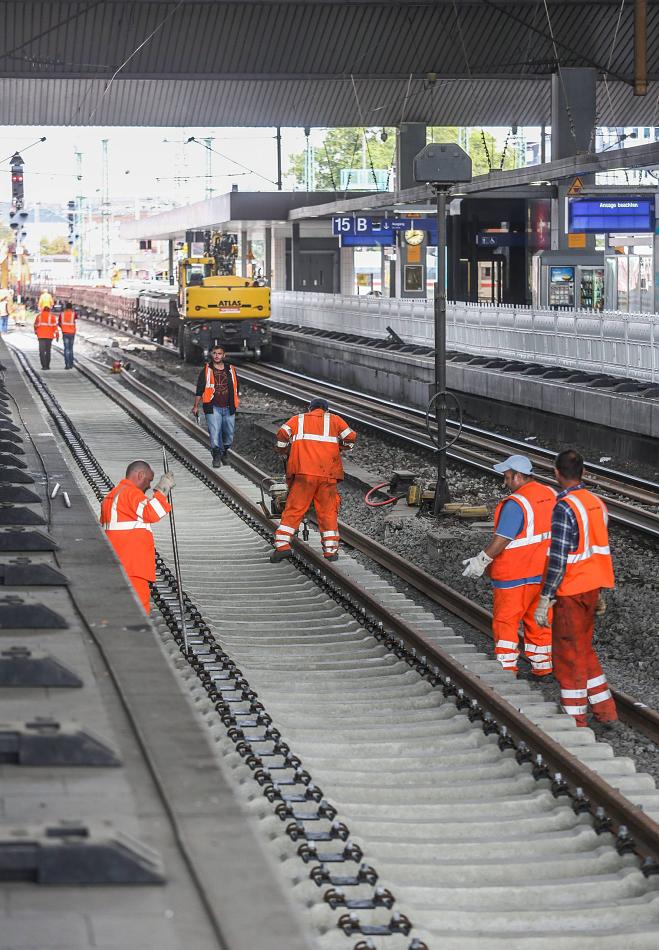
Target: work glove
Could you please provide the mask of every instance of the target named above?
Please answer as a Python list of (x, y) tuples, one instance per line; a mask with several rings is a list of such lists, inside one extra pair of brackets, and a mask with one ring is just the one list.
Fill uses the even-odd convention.
[(596, 616), (601, 617), (605, 615), (607, 608), (607, 604), (605, 599), (600, 592), (598, 599), (595, 609)]
[(155, 486), (155, 491), (159, 491), (166, 495), (175, 485), (175, 480), (170, 472), (165, 472), (160, 477)]
[(549, 595), (541, 595), (539, 599), (538, 604), (534, 613), (534, 618), (539, 627), (550, 627), (549, 618), (549, 611), (554, 602), (554, 601)]
[(475, 556), (462, 561), (462, 565), (467, 565), (465, 569), (462, 573), (463, 577), (477, 578), (482, 576), (487, 567), (491, 564), (493, 559), (488, 556), (484, 550)]

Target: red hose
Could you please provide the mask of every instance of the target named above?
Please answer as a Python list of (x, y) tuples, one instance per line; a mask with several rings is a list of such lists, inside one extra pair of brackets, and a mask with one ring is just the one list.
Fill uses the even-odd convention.
[(364, 500), (367, 506), (375, 508), (388, 505), (397, 502), (401, 496), (391, 496), (382, 501), (374, 502), (369, 500), (371, 495), (389, 484), (389, 482), (383, 482), (369, 490), (364, 497)]

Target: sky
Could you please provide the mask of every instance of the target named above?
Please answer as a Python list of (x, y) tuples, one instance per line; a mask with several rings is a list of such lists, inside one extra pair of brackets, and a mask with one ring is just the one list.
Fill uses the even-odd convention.
[[(108, 138), (110, 199), (138, 199), (147, 213), (152, 197), (169, 199), (179, 204), (203, 199), (205, 195), (208, 150), (197, 143), (183, 144), (192, 136), (200, 139), (212, 136), (211, 148), (225, 156), (211, 153), (212, 184), (218, 194), (227, 193), (235, 182), (241, 191), (274, 190), (277, 174), (275, 128), (236, 129), (164, 128), (0, 127), (0, 171), (6, 170), (4, 180), (0, 174), (0, 201), (11, 200), (11, 186), (8, 158), (18, 150), (25, 161), (24, 179), (26, 207), (38, 202), (63, 205), (80, 193), (95, 202), (99, 200), (102, 183), (102, 140)], [(304, 131), (300, 129), (282, 129), (282, 165), (284, 176), (288, 167), (288, 155), (305, 147)], [(75, 150), (82, 153), (82, 181), (78, 183)], [(229, 159), (233, 159), (253, 171), (249, 172)], [(189, 181), (180, 181), (182, 176), (189, 176)], [(47, 136), (44, 143), (37, 142), (43, 136)], [(313, 137), (323, 134), (314, 130)]]

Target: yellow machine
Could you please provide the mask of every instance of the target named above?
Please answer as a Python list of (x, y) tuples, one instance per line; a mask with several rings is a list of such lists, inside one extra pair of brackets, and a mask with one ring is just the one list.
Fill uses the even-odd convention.
[(217, 274), (213, 257), (190, 257), (180, 261), (178, 301), (179, 317), (179, 349), (184, 359), (198, 359), (198, 349), (207, 354), (213, 345), (220, 344), (229, 352), (241, 352), (251, 354), (255, 360), (267, 355), (271, 344), (271, 333), (268, 321), (270, 317), (270, 289), (247, 278), (230, 275), (221, 276)]

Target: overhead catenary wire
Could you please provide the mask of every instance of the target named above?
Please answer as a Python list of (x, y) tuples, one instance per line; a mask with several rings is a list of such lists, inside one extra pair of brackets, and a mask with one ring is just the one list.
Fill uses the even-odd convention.
[(243, 169), (247, 172), (263, 179), (273, 185), (277, 185), (277, 182), (271, 179), (259, 172), (228, 156), (193, 136), (190, 136), (185, 144), (194, 143), (200, 146)]

